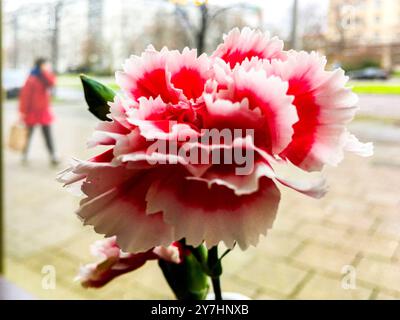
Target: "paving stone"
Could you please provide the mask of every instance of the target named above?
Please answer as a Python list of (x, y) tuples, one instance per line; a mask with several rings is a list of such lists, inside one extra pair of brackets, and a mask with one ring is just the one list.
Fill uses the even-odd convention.
[[(330, 209), (332, 213), (326, 220), (329, 224), (336, 224), (338, 228), (344, 228), (352, 230), (352, 229), (363, 230), (367, 232), (371, 230), (376, 220), (376, 217), (365, 214), (367, 210), (367, 206), (364, 204), (360, 205), (356, 205), (353, 201), (347, 203), (345, 207), (337, 204), (341, 204), (341, 202), (336, 203), (331, 206)], [(353, 207), (350, 206), (353, 202)]]
[(380, 223), (380, 224), (376, 229), (377, 233), (383, 234), (394, 239), (399, 240), (400, 238), (400, 219), (395, 217), (391, 217)]
[(274, 229), (269, 232), (267, 237), (263, 238), (260, 242), (257, 247), (258, 251), (264, 253), (268, 255), (274, 255), (284, 257), (292, 256), (290, 255), (300, 246), (302, 241), (300, 239), (290, 235), (285, 232), (281, 232)]
[(252, 299), (256, 298), (258, 294), (257, 293), (257, 288), (251, 284), (247, 282), (242, 280), (236, 276), (223, 275), (221, 278), (221, 288), (222, 286), (224, 292), (233, 292), (242, 294)]
[[(229, 274), (238, 274), (242, 272), (246, 267), (256, 256), (258, 251), (255, 247), (251, 247), (244, 251), (243, 251), (238, 248), (236, 248), (232, 251), (225, 257), (223, 259), (223, 263), (224, 273)], [(223, 250), (220, 251), (223, 252)]]
[(306, 283), (302, 289), (296, 296), (297, 299), (335, 299), (356, 300), (363, 299), (361, 300), (369, 299), (369, 298), (373, 290), (361, 287), (356, 283), (355, 289), (347, 289), (343, 288), (342, 283), (342, 278), (331, 278), (324, 276), (316, 274)]
[(276, 261), (276, 259), (267, 259), (260, 255), (253, 259), (250, 263), (246, 265), (242, 272), (237, 275), (240, 279), (247, 281), (252, 284), (257, 288), (262, 289), (280, 294), (284, 296), (289, 296), (306, 275), (306, 271), (289, 265), (283, 261)]
[(42, 299), (83, 299), (87, 298), (83, 293), (75, 292), (66, 286), (57, 282), (56, 283), (55, 287), (51, 286), (44, 286), (43, 283), (49, 284), (44, 278), (44, 275), (40, 271), (34, 270), (33, 271), (31, 267), (21, 263), (7, 259), (6, 262), (6, 278), (31, 293), (35, 298)]
[(362, 232), (351, 232), (347, 237), (338, 239), (337, 243), (344, 247), (349, 251), (358, 253), (369, 254), (380, 256), (389, 259), (391, 259), (395, 251), (398, 246), (398, 241), (389, 238), (385, 238), (382, 234), (375, 233), (374, 235), (369, 235)]
[(376, 297), (376, 300), (398, 300), (399, 298), (399, 296), (398, 296), (387, 294), (383, 292), (379, 292)]
[(357, 278), (361, 280), (376, 286), (396, 291), (396, 292), (400, 293), (400, 265), (397, 263), (389, 263), (381, 261), (367, 257), (361, 258), (361, 260), (356, 269), (357, 273)]
[(338, 240), (344, 238), (346, 234), (346, 228), (342, 226), (328, 226), (321, 224), (311, 223), (307, 222), (299, 226), (295, 233), (300, 236), (304, 239), (309, 241), (326, 243), (330, 244), (334, 244), (338, 242)]
[(274, 222), (273, 226), (273, 230), (277, 230), (289, 232), (290, 233), (294, 231), (301, 222), (301, 216), (296, 217), (291, 214), (290, 213), (285, 211), (284, 209), (280, 208), (277, 216)]
[(400, 200), (398, 196), (398, 194), (392, 193), (381, 192), (379, 193), (372, 193), (368, 194), (368, 199), (369, 203), (377, 205), (380, 205), (392, 207), (399, 207)]
[(393, 206), (391, 205), (384, 205), (372, 203), (370, 203), (369, 206), (369, 213), (375, 216), (380, 218), (383, 222), (386, 221), (395, 220), (397, 216), (398, 217), (400, 210), (400, 205)]
[(105, 238), (103, 236), (93, 232), (92, 228), (88, 227), (84, 227), (82, 231), (82, 229), (71, 238), (65, 241), (61, 247), (61, 251), (71, 256), (75, 257), (75, 261), (82, 264), (87, 263), (91, 263), (95, 259), (90, 252), (90, 245), (94, 243), (95, 241), (100, 240)]
[(256, 300), (273, 300), (284, 299), (285, 297), (281, 295), (273, 294), (272, 294), (269, 292), (265, 292), (264, 290), (260, 290), (256, 295), (254, 298)]
[(355, 257), (355, 253), (346, 252), (337, 247), (332, 247), (314, 243), (310, 243), (305, 245), (302, 250), (297, 253), (294, 258), (294, 261), (299, 263), (305, 267), (315, 270), (319, 272), (324, 271), (340, 274), (343, 267), (347, 265), (351, 265)]

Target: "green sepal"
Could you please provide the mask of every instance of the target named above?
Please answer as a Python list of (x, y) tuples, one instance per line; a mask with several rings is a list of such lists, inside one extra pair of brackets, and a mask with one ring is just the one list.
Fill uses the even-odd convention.
[(82, 74), (80, 77), (83, 87), (84, 91), (85, 99), (89, 107), (89, 111), (99, 119), (103, 121), (112, 121), (107, 116), (110, 112), (110, 107), (107, 103), (113, 101), (115, 96), (115, 92), (110, 88), (99, 82), (87, 76)]
[(199, 245), (201, 246), (196, 247), (190, 246), (186, 246), (198, 261), (199, 263), (203, 268), (205, 273), (208, 273), (207, 258), (208, 260), (208, 251), (205, 245), (203, 244)]
[(202, 268), (204, 273), (213, 278), (218, 277), (222, 274), (222, 266), (221, 261), (224, 255), (219, 258), (216, 252), (216, 247), (207, 250), (206, 246), (203, 244), (197, 247), (187, 246), (187, 247), (192, 253), (198, 261)]
[(207, 275), (203, 271), (202, 267), (196, 258), (192, 253), (188, 252), (184, 257), (182, 262), (179, 264), (168, 262), (161, 259), (159, 261), (159, 265), (163, 272), (164, 276), (175, 295), (178, 300), (184, 300), (188, 301), (197, 300), (204, 300), (206, 297), (209, 290), (209, 284)]

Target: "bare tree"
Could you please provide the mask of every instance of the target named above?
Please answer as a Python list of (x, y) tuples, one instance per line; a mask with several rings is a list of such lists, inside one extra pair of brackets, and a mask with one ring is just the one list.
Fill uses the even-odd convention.
[(92, 69), (101, 67), (102, 61), (102, 35), (103, 13), (103, 0), (88, 0), (88, 17), (87, 15), (88, 27), (87, 38), (85, 44), (84, 50), (85, 56), (85, 63), (88, 68)]
[(152, 43), (157, 49), (160, 49), (167, 44), (170, 47), (176, 49), (182, 49), (186, 46), (189, 46), (191, 42), (190, 41), (188, 34), (183, 32), (177, 17), (174, 12), (170, 12), (164, 7), (160, 7), (157, 11), (155, 15), (154, 21), (147, 29), (145, 33), (148, 38), (148, 43)]
[(210, 6), (206, 1), (201, 4), (196, 6), (198, 13), (199, 17), (198, 21), (197, 26), (191, 21), (190, 16), (188, 12), (187, 6), (182, 6), (177, 3), (175, 6), (176, 13), (179, 18), (183, 26), (192, 42), (197, 49), (200, 54), (206, 51), (206, 41), (211, 25), (218, 17), (223, 15), (229, 11), (233, 9), (256, 10), (258, 8), (245, 3), (239, 3), (224, 7)]
[(213, 22), (213, 25), (210, 31), (207, 35), (207, 47), (214, 48), (221, 42), (221, 34), (227, 33), (234, 27), (242, 28), (247, 25), (240, 10), (231, 10), (229, 19), (226, 18), (226, 15), (222, 14), (216, 17)]
[(57, 1), (56, 1), (51, 9), (50, 8), (51, 12), (50, 16), (52, 21), (51, 22), (51, 60), (53, 69), (56, 73), (58, 72), (59, 44), (59, 27), (61, 16), (61, 11), (64, 4), (63, 0), (59, 0)]
[(326, 42), (324, 29), (325, 17), (323, 13), (317, 8), (315, 4), (310, 4), (299, 10), (298, 14), (299, 18), (299, 23), (298, 28), (301, 35), (301, 45), (302, 49), (306, 50), (310, 50), (321, 49), (325, 46)]
[(337, 4), (336, 4), (333, 11), (335, 23), (335, 28), (339, 37), (338, 45), (341, 50), (345, 48), (346, 46), (346, 34), (343, 19), (342, 13), (342, 9), (341, 5)]
[(291, 37), (290, 42), (292, 50), (293, 49), (298, 49), (298, 0), (293, 0), (292, 12), (291, 27)]

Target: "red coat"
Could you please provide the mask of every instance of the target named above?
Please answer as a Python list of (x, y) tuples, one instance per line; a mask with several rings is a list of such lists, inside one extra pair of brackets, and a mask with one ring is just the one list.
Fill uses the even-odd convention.
[(20, 113), (25, 124), (29, 126), (38, 125), (48, 125), (53, 121), (54, 117), (50, 105), (50, 88), (54, 86), (55, 82), (55, 76), (50, 72), (42, 72), (41, 77), (36, 76), (31, 74), (26, 81), (20, 93), (19, 108)]

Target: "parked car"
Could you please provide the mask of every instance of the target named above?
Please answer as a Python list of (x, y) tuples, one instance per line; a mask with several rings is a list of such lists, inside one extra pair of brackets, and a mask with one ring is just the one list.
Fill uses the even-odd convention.
[(28, 75), (28, 71), (27, 70), (19, 69), (5, 69), (3, 72), (2, 76), (2, 80), (3, 90), (5, 91), (6, 97), (7, 99), (14, 98), (18, 97), (20, 91)]
[(384, 70), (379, 68), (371, 67), (367, 68), (350, 72), (349, 71), (349, 75), (351, 79), (368, 80), (375, 80), (373, 79), (385, 80), (389, 78), (389, 74)]

